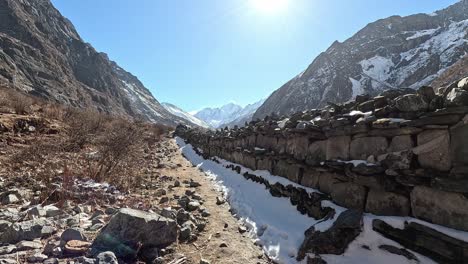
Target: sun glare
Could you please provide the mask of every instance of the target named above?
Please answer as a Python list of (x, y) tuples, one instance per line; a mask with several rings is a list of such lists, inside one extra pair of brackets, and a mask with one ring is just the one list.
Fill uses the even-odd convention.
[(269, 14), (275, 14), (283, 11), (287, 8), (289, 0), (249, 0), (254, 9), (262, 13)]

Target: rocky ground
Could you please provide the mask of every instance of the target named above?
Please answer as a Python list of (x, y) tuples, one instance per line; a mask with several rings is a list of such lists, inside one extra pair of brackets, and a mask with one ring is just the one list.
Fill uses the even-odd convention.
[(261, 248), (255, 244), (246, 231), (230, 213), (228, 204), (201, 171), (194, 167), (183, 157), (174, 140), (167, 136), (136, 153), (138, 180), (116, 180), (114, 185), (111, 178), (98, 182), (89, 178), (86, 173), (77, 173), (80, 169), (84, 171), (90, 168), (86, 163), (99, 158), (100, 153), (95, 151), (94, 146), (87, 146), (76, 152), (54, 151), (54, 156), (44, 154), (48, 145), (43, 142), (62, 144), (65, 134), (64, 124), (56, 120), (49, 120), (32, 115), (20, 115), (3, 111), (0, 115), (0, 209), (0, 263), (198, 263), (270, 263)]

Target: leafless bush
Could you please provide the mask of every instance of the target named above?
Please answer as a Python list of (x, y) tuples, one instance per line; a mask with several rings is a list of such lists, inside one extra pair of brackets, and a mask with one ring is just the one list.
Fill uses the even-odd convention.
[(2, 87), (4, 88), (0, 88), (0, 106), (4, 106), (5, 107), (10, 108), (17, 114), (25, 114), (28, 112), (28, 108), (34, 103), (33, 98), (25, 94), (15, 90), (11, 88), (6, 88)]
[(143, 130), (139, 126), (125, 120), (116, 120), (110, 123), (109, 123), (104, 132), (100, 134), (95, 143), (99, 153), (98, 159), (95, 163), (92, 170), (92, 178), (98, 181), (107, 180), (115, 182), (120, 181), (119, 176), (127, 177), (130, 175), (122, 175), (122, 172), (127, 171), (128, 168), (134, 169), (139, 168), (134, 163), (137, 158), (138, 160), (138, 152), (141, 151)]
[(92, 142), (93, 138), (104, 129), (104, 124), (109, 121), (109, 117), (94, 111), (90, 110), (83, 110), (75, 109), (69, 108), (71, 109), (66, 110), (63, 117), (63, 120), (68, 126), (66, 130), (67, 137), (67, 141), (64, 146), (67, 151), (78, 151), (82, 149), (85, 145)]

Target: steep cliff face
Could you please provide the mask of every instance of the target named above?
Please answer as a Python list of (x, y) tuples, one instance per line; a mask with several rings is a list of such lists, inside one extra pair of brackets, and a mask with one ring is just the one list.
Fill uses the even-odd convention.
[(109, 60), (106, 54), (97, 52), (91, 45), (83, 41), (69, 20), (63, 17), (53, 6), (49, 0), (0, 0), (0, 85), (19, 89), (43, 98), (77, 107), (94, 107), (102, 111), (118, 115), (137, 117), (151, 121), (172, 125), (181, 120), (163, 108), (160, 104), (137, 78), (120, 67), (114, 62)]
[(337, 42), (317, 57), (307, 69), (274, 92), (258, 110), (253, 119), (261, 118), (272, 113), (280, 114), (290, 114), (295, 112), (324, 106), (328, 102), (344, 102), (354, 98), (359, 94), (368, 93), (374, 95), (383, 90), (398, 88), (416, 88), (430, 83), (468, 53), (468, 0), (463, 0), (447, 8), (431, 14), (418, 14), (405, 17), (394, 16), (371, 23), (343, 43)]

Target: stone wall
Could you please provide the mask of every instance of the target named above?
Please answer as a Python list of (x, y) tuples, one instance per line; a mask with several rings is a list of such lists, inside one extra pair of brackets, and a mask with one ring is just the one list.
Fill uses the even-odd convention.
[(272, 174), (284, 177), (303, 186), (315, 188), (328, 195), (336, 204), (349, 208), (357, 209), (378, 215), (411, 216), (437, 224), (468, 231), (468, 177), (468, 99), (450, 97), (456, 89), (460, 94), (468, 89), (455, 84), (434, 92), (433, 88), (423, 87), (417, 91), (409, 90), (390, 90), (376, 97), (358, 96), (355, 101), (340, 105), (331, 104), (328, 108), (298, 113), (288, 118), (268, 117), (261, 121), (253, 122), (244, 128), (218, 131), (202, 131), (179, 127), (176, 132), (180, 136), (199, 149), (208, 157), (216, 156), (255, 170), (267, 170)]

